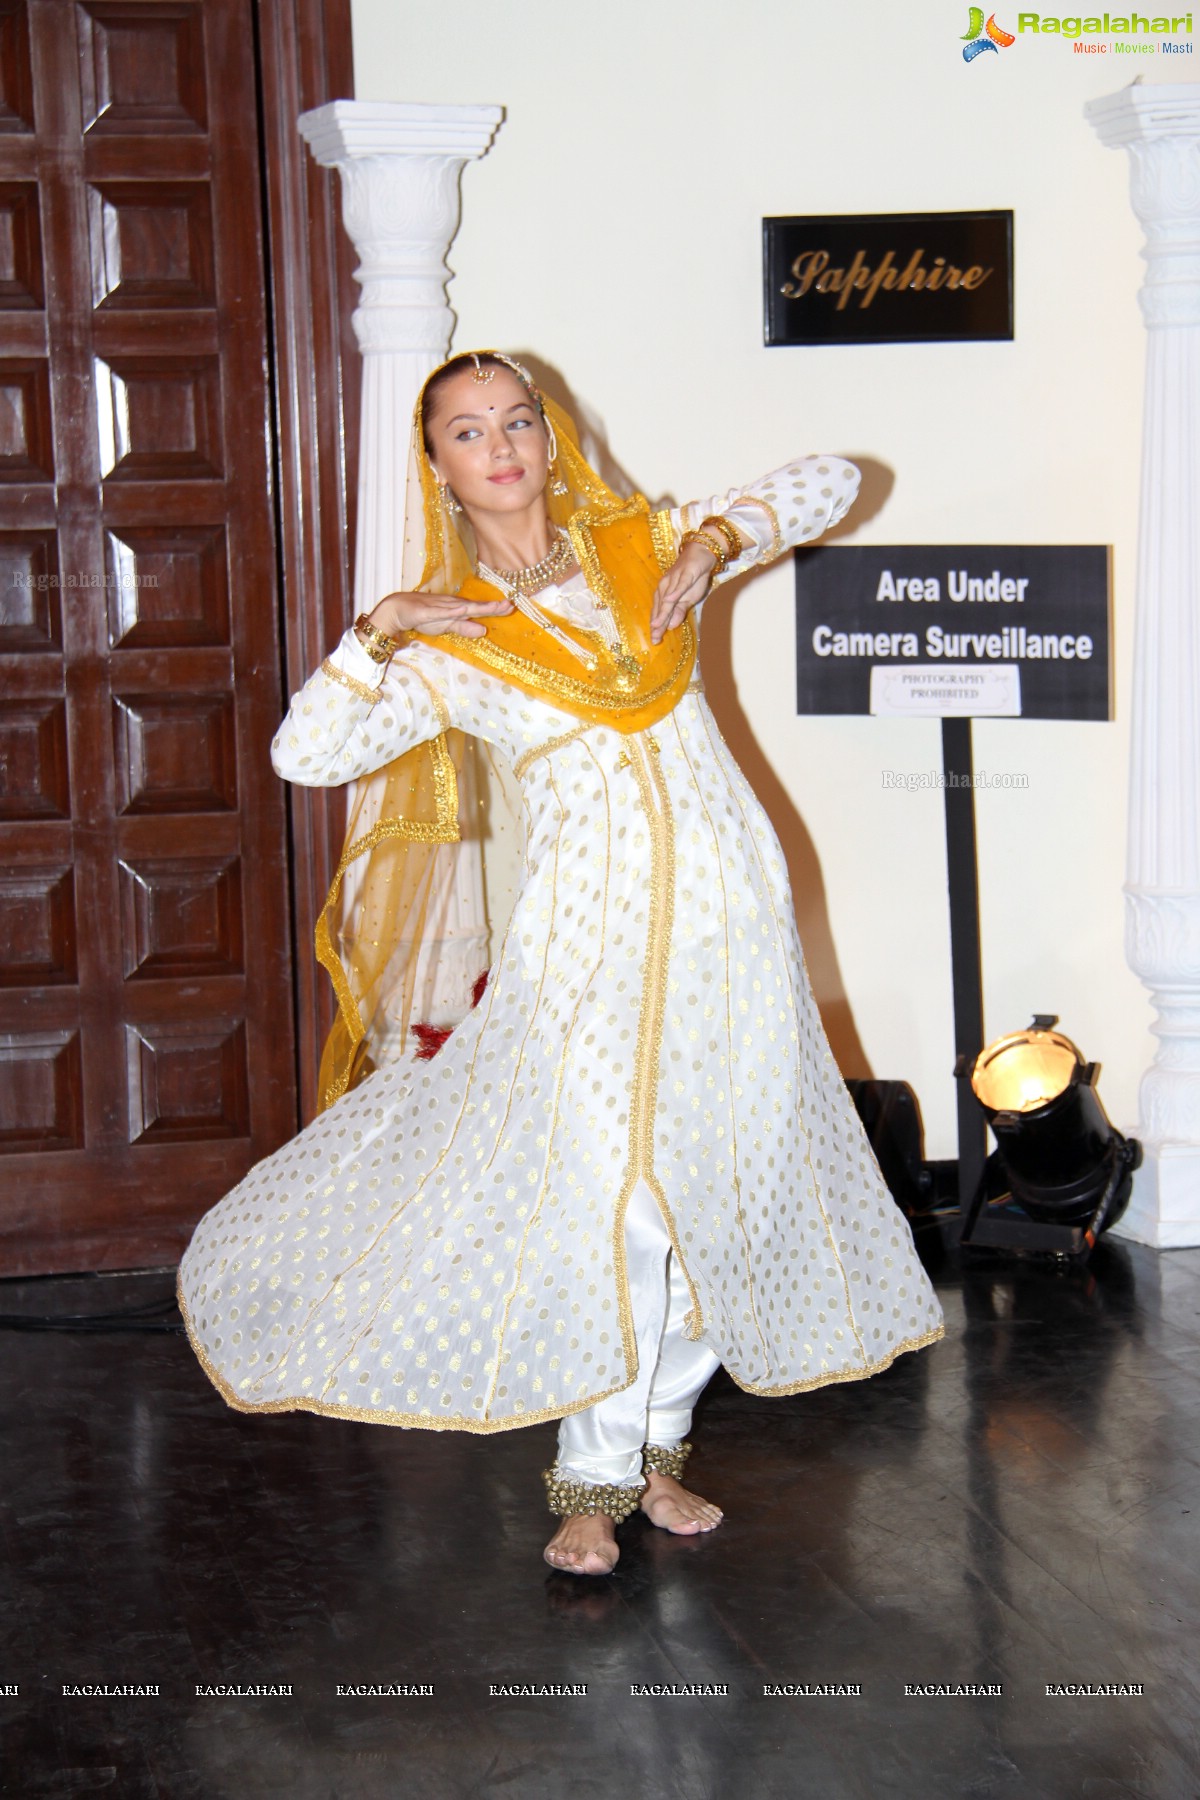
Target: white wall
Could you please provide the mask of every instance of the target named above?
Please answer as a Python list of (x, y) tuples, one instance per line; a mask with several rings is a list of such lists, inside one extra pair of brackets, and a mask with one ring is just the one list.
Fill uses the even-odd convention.
[[(1011, 50), (962, 63), (967, 7), (948, 0), (908, 7), (823, 0), (653, 0), (574, 9), (560, 0), (461, 0), (439, 7), (352, 0), (357, 98), (503, 103), (508, 114), (489, 157), (464, 174), (464, 225), (451, 253), (457, 349), (486, 344), (534, 354), (557, 369), (641, 490), (682, 500), (744, 481), (797, 453), (827, 448), (880, 466), (877, 506), (860, 507), (851, 542), (1099, 542), (1115, 546), (1116, 722), (1105, 724), (982, 721), (975, 725), (976, 768), (1027, 772), (1028, 788), (977, 795), (987, 1037), (1024, 1026), (1033, 1010), (1055, 1011), (1089, 1057), (1103, 1061), (1102, 1097), (1119, 1127), (1134, 1127), (1139, 1073), (1152, 1056), (1149, 1001), (1123, 960), (1124, 819), (1144, 333), (1137, 308), (1140, 234), (1128, 204), (1125, 156), (1102, 148), (1081, 114), (1084, 101), (1133, 79), (1194, 78), (1195, 59), (1080, 57), (1063, 40), (1021, 38)], [(810, 968), (843, 1072), (907, 1077), (921, 1096), (929, 1156), (954, 1155), (954, 1086), (942, 796), (884, 788), (883, 771), (940, 768), (937, 722), (796, 718), (790, 561), (706, 608), (704, 668), (715, 710), (787, 847)], [(769, 214), (1000, 208), (1015, 210), (1017, 336), (1014, 343), (765, 349), (762, 345), (761, 218)]]

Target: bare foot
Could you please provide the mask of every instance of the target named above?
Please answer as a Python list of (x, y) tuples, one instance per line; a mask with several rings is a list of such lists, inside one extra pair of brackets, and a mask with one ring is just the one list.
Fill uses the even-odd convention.
[(674, 1478), (652, 1470), (647, 1472), (647, 1487), (641, 1501), (641, 1508), (655, 1525), (677, 1535), (690, 1535), (713, 1530), (721, 1521), (724, 1515), (720, 1509), (687, 1490)]
[(585, 1514), (565, 1517), (556, 1533), (544, 1550), (544, 1559), (551, 1566), (564, 1572), (580, 1575), (607, 1575), (614, 1568), (619, 1556), (613, 1521), (609, 1516), (601, 1514), (590, 1515)]

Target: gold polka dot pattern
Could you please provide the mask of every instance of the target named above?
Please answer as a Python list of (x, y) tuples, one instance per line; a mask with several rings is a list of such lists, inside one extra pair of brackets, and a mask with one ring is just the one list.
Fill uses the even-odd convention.
[(628, 1385), (637, 1367), (624, 1264), (624, 1208), (640, 1175), (656, 1195), (693, 1294), (688, 1334), (705, 1340), (744, 1389), (776, 1395), (865, 1376), (942, 1334), (941, 1312), (833, 1061), (803, 964), (780, 843), (694, 688), (654, 730), (627, 736), (580, 721), (418, 640), (380, 675), (350, 637), (331, 660), (353, 683), (318, 672), (295, 699), (273, 747), (277, 768), (291, 779), (334, 783), (371, 770), (449, 722), (490, 742), (521, 770), (527, 817), (524, 882), (482, 1000), (431, 1062), (384, 1067), (258, 1166), (201, 1221), (181, 1265), (179, 1292), (190, 1334), (207, 1371), (231, 1405), (250, 1410), (304, 1409), (398, 1425), (491, 1432), (573, 1413)]

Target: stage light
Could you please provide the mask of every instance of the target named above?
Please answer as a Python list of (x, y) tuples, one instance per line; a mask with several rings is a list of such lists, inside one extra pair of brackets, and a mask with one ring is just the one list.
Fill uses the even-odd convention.
[[(1022, 1247), (1076, 1254), (1090, 1252), (1099, 1234), (1117, 1221), (1128, 1203), (1133, 1173), (1143, 1159), (1140, 1143), (1119, 1133), (1108, 1119), (1096, 1088), (1099, 1064), (1086, 1061), (1076, 1045), (1055, 1027), (1058, 1015), (1036, 1015), (1028, 1029), (999, 1038), (982, 1050), (968, 1068), (963, 1060), (955, 1074), (966, 1076), (995, 1136), (999, 1162), (1011, 1196), (1029, 1219), (1051, 1229), (1043, 1233), (1024, 1231)], [(989, 1220), (986, 1233), (975, 1229), (986, 1191), (995, 1192), (995, 1168), (987, 1170), (965, 1226), (962, 1241), (1000, 1246), (992, 1227), (1005, 1228), (1000, 1217)]]

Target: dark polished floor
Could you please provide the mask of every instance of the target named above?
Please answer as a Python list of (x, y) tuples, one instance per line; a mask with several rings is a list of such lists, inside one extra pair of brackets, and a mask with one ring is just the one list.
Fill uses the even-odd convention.
[[(671, 1538), (636, 1518), (622, 1529), (622, 1560), (613, 1579), (590, 1584), (548, 1571), (539, 1555), (549, 1529), (537, 1473), (553, 1455), (553, 1426), (475, 1440), (288, 1415), (252, 1418), (225, 1409), (179, 1336), (0, 1333), (4, 1460), (0, 1685), (4, 1794), (51, 1800), (89, 1794), (167, 1800), (411, 1800), (801, 1796), (829, 1800), (1116, 1796), (1196, 1800), (1200, 1778), (1200, 1251), (1162, 1255), (1106, 1240), (1085, 1272), (1007, 1266), (964, 1273), (928, 1232), (921, 1237), (947, 1312), (947, 1341), (874, 1378), (780, 1401), (753, 1400), (719, 1375), (702, 1403), (691, 1481), (726, 1508), (726, 1524), (704, 1540)], [(100, 1311), (169, 1295), (170, 1277), (158, 1275), (0, 1284), (0, 1313)], [(586, 1697), (492, 1696), (499, 1683), (587, 1683)], [(764, 1697), (764, 1684), (861, 1684), (861, 1695)], [(906, 1696), (905, 1684), (1002, 1684), (1001, 1696)], [(198, 1684), (291, 1685), (291, 1697), (197, 1696)], [(353, 1683), (434, 1684), (433, 1696), (338, 1696)], [(633, 1683), (728, 1685), (726, 1695), (633, 1696)], [(86, 1697), (61, 1690), (83, 1684), (158, 1684), (158, 1696)], [(1051, 1683), (1142, 1685), (1141, 1695), (1046, 1695)]]

